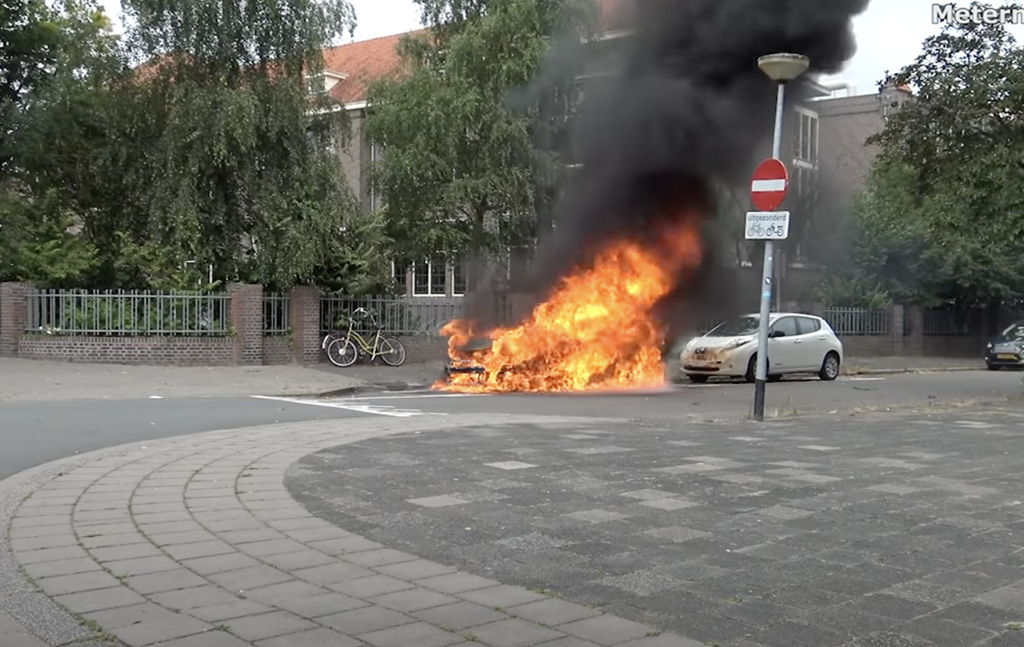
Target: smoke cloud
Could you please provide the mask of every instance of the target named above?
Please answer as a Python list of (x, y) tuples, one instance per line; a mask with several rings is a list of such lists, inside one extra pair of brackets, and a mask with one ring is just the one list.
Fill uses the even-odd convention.
[[(659, 219), (693, 214), (703, 218), (707, 256), (696, 284), (684, 285), (664, 303), (663, 314), (674, 329), (688, 324), (679, 313), (694, 312), (724, 316), (741, 306), (728, 298), (739, 291), (713, 254), (723, 233), (709, 216), (715, 211), (715, 187), (743, 187), (772, 134), (777, 86), (756, 67), (757, 57), (778, 51), (808, 55), (812, 72), (835, 73), (856, 52), (850, 19), (866, 9), (870, 0), (632, 0), (629, 18), (634, 36), (606, 42), (605, 51), (588, 61), (570, 60), (564, 49), (558, 49), (532, 90), (541, 93), (549, 80), (566, 78), (566, 66), (611, 69), (612, 73), (588, 79), (581, 114), (571, 138), (573, 158), (582, 165), (555, 208), (556, 230), (542, 242), (526, 283), (539, 302), (562, 276), (587, 260), (610, 239), (656, 232)], [(802, 84), (793, 82), (787, 92), (789, 105), (801, 100)]]

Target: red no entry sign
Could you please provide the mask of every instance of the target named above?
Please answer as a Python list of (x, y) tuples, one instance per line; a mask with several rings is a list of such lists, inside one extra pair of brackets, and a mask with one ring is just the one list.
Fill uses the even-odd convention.
[(756, 208), (762, 211), (774, 211), (781, 205), (787, 195), (788, 183), (788, 172), (785, 166), (779, 159), (769, 158), (762, 162), (756, 169), (753, 175), (751, 186), (751, 198)]

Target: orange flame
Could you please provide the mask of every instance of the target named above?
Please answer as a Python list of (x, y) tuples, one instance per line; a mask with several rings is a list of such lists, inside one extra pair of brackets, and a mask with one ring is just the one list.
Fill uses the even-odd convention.
[(486, 334), (493, 342), (488, 350), (468, 352), (458, 350), (479, 334), (470, 322), (456, 319), (444, 327), (441, 333), (449, 337), (449, 357), (454, 365), (467, 364), (478, 367), (483, 373), (454, 373), (434, 385), (434, 389), (467, 392), (548, 392), (660, 386), (666, 382), (661, 350), (666, 331), (653, 315), (654, 306), (677, 286), (682, 272), (695, 269), (702, 259), (697, 219), (689, 216), (666, 233), (659, 247), (648, 249), (633, 241), (620, 241), (607, 247), (596, 259), (592, 267), (567, 277), (547, 301), (539, 305), (525, 322), (513, 328), (498, 328)]

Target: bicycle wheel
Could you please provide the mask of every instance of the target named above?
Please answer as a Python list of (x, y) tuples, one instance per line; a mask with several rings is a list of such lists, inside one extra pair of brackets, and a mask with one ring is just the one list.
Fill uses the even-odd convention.
[(387, 364), (394, 367), (401, 366), (406, 361), (406, 350), (404, 346), (398, 339), (392, 338), (385, 338), (381, 340), (380, 353), (381, 359)]
[(353, 365), (358, 358), (358, 350), (355, 344), (349, 339), (341, 338), (333, 341), (327, 346), (327, 355), (330, 362), (338, 367), (344, 368)]

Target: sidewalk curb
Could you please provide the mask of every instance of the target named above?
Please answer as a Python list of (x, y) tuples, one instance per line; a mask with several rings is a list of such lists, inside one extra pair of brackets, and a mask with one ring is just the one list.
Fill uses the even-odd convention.
[(913, 367), (906, 368), (850, 369), (841, 372), (841, 375), (883, 375), (906, 374), (936, 373), (951, 372), (958, 372), (979, 371), (983, 368), (973, 367), (937, 367), (933, 368)]

